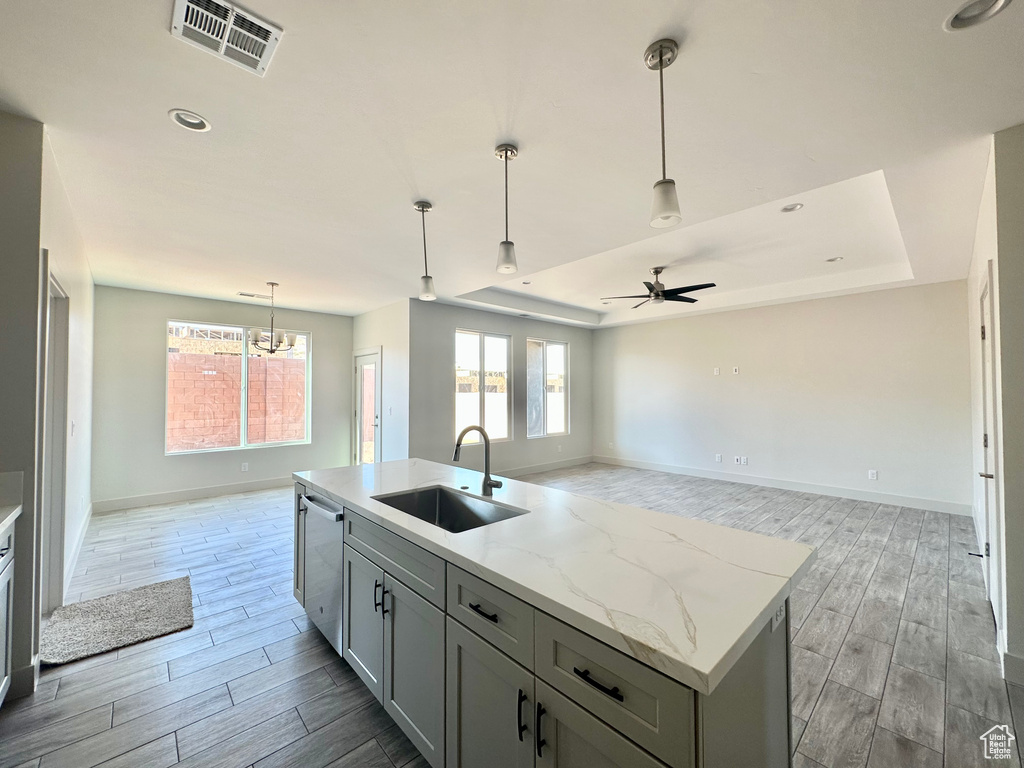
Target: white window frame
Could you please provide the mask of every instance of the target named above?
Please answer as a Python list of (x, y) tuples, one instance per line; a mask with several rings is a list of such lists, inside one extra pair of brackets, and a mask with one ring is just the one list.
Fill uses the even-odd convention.
[[(526, 429), (527, 439), (541, 439), (549, 437), (564, 437), (570, 435), (571, 431), (570, 364), (570, 342), (561, 340), (528, 337), (526, 341), (527, 345), (531, 342), (543, 344), (542, 363), (543, 367), (542, 374), (543, 389), (542, 408), (542, 422), (544, 433), (537, 435), (529, 435), (529, 424)], [(560, 432), (547, 432), (547, 393), (546, 389), (547, 377), (547, 344), (555, 344), (563, 346), (565, 350), (564, 363), (565, 370), (564, 374), (565, 382), (564, 388), (565, 408), (565, 430)], [(527, 353), (527, 374), (527, 413), (529, 409), (529, 356)]]
[[(292, 329), (281, 329), (288, 333), (304, 336), (306, 340), (305, 407), (305, 439), (297, 441), (262, 443), (248, 443), (246, 439), (248, 423), (248, 363), (250, 356), (249, 331), (255, 328), (266, 334), (268, 329), (258, 326), (236, 325), (225, 323), (216, 323), (182, 320), (170, 318), (166, 321), (164, 334), (165, 344), (164, 354), (165, 363), (164, 391), (165, 395), (164, 416), (164, 456), (170, 456), (295, 446), (311, 444), (312, 384), (312, 332)], [(203, 448), (185, 451), (167, 451), (167, 423), (169, 387), (169, 353), (166, 347), (166, 341), (171, 324), (177, 324), (215, 328), (241, 329), (243, 334), (243, 348), (241, 372), (241, 396), (240, 405), (241, 411), (239, 445), (213, 448)]]
[[(490, 337), (505, 340), (507, 353), (507, 392), (506, 405), (507, 437), (497, 438), (489, 437), (491, 443), (512, 441), (514, 437), (513, 406), (513, 340), (510, 335), (467, 328), (456, 328), (452, 338), (454, 348), (459, 333), (476, 334), (479, 338), (480, 382), (478, 387), (480, 424), (486, 430), (485, 376), (486, 372), (485, 349), (485, 338)], [(453, 368), (453, 384), (452, 390), (453, 404), (453, 422), (457, 411), (457, 364)], [(481, 441), (478, 435), (472, 434), (467, 437), (466, 445)], [(453, 423), (454, 437), (457, 438), (460, 431), (457, 424)]]

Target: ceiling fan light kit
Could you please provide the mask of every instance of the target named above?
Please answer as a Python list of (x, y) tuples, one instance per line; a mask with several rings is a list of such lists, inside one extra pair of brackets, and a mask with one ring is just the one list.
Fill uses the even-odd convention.
[(664, 89), (664, 71), (678, 56), (678, 43), (671, 39), (662, 39), (651, 44), (645, 52), (644, 57), (646, 68), (658, 71), (659, 80), (662, 178), (655, 183), (650, 224), (653, 228), (667, 228), (680, 223), (682, 219), (674, 180), (667, 178), (665, 124)]
[(670, 289), (666, 289), (664, 285), (660, 280), (660, 275), (666, 267), (658, 266), (650, 268), (650, 273), (655, 277), (653, 282), (647, 281), (643, 282), (648, 291), (647, 294), (620, 296), (602, 297), (602, 302), (606, 304), (612, 299), (644, 299), (631, 308), (636, 309), (648, 303), (657, 304), (667, 302), (697, 303), (697, 299), (684, 295), (691, 292), (716, 287), (714, 283), (697, 284)]
[(495, 156), (503, 160), (504, 170), (505, 229), (505, 239), (499, 244), (498, 257), (496, 271), (501, 274), (511, 274), (517, 272), (517, 263), (513, 241), (509, 240), (508, 229), (508, 161), (517, 157), (519, 149), (513, 144), (502, 144), (495, 148)]
[(429, 273), (427, 255), (427, 249), (425, 225), (425, 213), (433, 208), (430, 202), (421, 200), (414, 203), (414, 208), (421, 213), (421, 217), (423, 244), (424, 272), (420, 279), (420, 290), (418, 298), (422, 301), (432, 301), (436, 299), (436, 295), (433, 280)]

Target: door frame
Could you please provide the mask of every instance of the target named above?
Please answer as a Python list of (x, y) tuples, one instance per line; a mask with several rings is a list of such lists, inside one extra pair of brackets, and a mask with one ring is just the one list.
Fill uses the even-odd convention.
[(376, 346), (357, 349), (353, 351), (353, 404), (352, 453), (353, 465), (362, 464), (360, 447), (361, 427), (360, 419), (361, 397), (361, 380), (359, 374), (360, 358), (375, 357), (375, 388), (374, 399), (375, 403), (374, 448), (374, 463), (382, 462), (382, 424), (383, 420), (382, 407), (382, 346)]
[(997, 413), (998, 404), (996, 354), (996, 330), (994, 321), (992, 261), (989, 261), (979, 297), (979, 311), (982, 325), (985, 329), (985, 338), (981, 341), (982, 381), (982, 414), (983, 432), (988, 435), (988, 447), (983, 447), (982, 473), (994, 475), (992, 479), (983, 479), (984, 497), (984, 542), (979, 542), (985, 555), (983, 568), (988, 596), (992, 607), (998, 634), (1002, 632), (1004, 626), (1003, 609), (1003, 583), (1001, 577), (1003, 561), (1003, 548), (999, 419)]
[(42, 504), (40, 612), (46, 616), (64, 603), (64, 565), (66, 499), (67, 409), (69, 336), (69, 296), (51, 272), (48, 277), (48, 299), (46, 311), (46, 353), (44, 369), (46, 379), (43, 412), (41, 464), (41, 500)]

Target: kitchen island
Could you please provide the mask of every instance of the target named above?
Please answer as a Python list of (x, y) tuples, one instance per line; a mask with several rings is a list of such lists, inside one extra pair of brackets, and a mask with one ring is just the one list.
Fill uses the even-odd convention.
[[(813, 561), (813, 550), (805, 545), (506, 479), (493, 493), (493, 502), (517, 513), (510, 518), (454, 534), (376, 498), (403, 491), (439, 487), (480, 495), (481, 472), (414, 459), (296, 473), (296, 594), (319, 627), (332, 612), (339, 632), (324, 631), (434, 766), (473, 765), (474, 735), (498, 717), (484, 706), (504, 707), (497, 680), (510, 681), (520, 670), (526, 683), (514, 685), (513, 725), (496, 724), (488, 743), (509, 731), (517, 737), (509, 745), (528, 744), (514, 756), (491, 743), (492, 765), (543, 765), (571, 766), (599, 755), (609, 765), (641, 764), (678, 766), (789, 765), (788, 595)], [(311, 507), (343, 529), (344, 536), (305, 538)], [(441, 712), (426, 726), (415, 721), (415, 710)], [(380, 670), (376, 669), (376, 624), (382, 624)], [(428, 676), (407, 687), (396, 676), (421, 673)], [(474, 695), (473, 674), (489, 688)], [(403, 646), (400, 626), (418, 639)], [(413, 697), (404, 705), (388, 693)], [(314, 559), (321, 575), (310, 581)]]

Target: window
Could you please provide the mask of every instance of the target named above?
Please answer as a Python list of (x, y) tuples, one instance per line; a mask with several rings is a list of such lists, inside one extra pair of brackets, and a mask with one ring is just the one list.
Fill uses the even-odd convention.
[[(468, 425), (482, 425), (492, 440), (508, 439), (510, 435), (510, 345), (508, 337), (469, 331), (457, 330), (455, 341), (455, 425), (456, 435)], [(466, 437), (465, 443), (479, 442), (478, 433), (472, 433)]]
[(541, 437), (547, 435), (564, 434), (568, 433), (568, 344), (563, 342), (527, 339), (527, 437)]
[[(271, 355), (253, 350), (247, 343), (249, 328), (169, 321), (167, 340), (167, 400), (165, 453), (176, 453), (288, 443), (308, 442), (309, 360), (309, 334), (298, 333), (293, 349)], [(269, 334), (263, 334), (263, 341), (269, 341)]]

